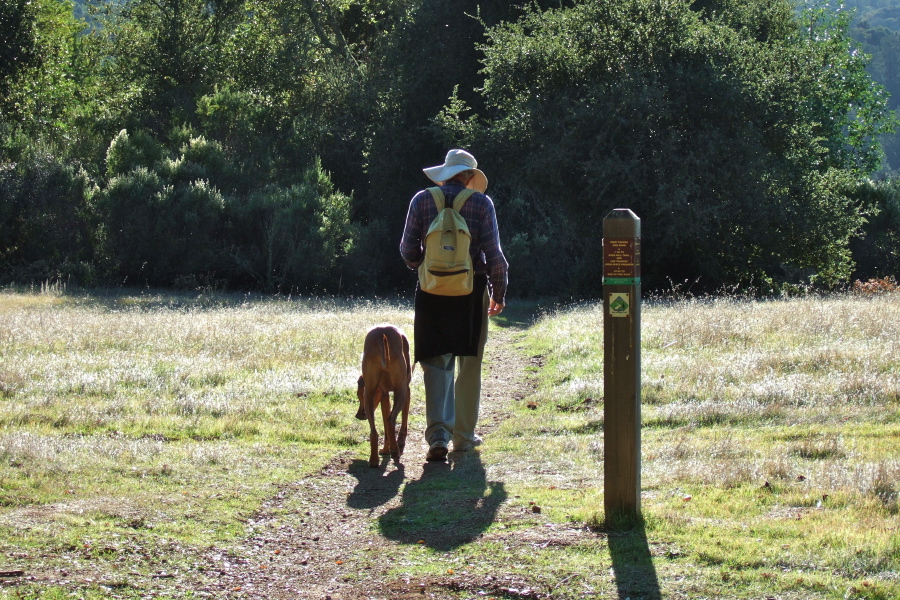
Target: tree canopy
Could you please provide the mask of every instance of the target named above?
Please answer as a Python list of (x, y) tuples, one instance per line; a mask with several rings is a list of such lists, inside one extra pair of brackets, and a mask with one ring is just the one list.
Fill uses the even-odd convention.
[(563, 213), (572, 234), (566, 256), (584, 258), (571, 285), (587, 287), (601, 253), (589, 234), (603, 216), (617, 206), (630, 206), (644, 221), (645, 273), (655, 282), (667, 277), (747, 284), (804, 279), (832, 283), (848, 278), (854, 266), (845, 248), (863, 222), (866, 209), (850, 197), (854, 183), (877, 167), (879, 155), (876, 137), (888, 119), (884, 95), (865, 73), (865, 62), (846, 36), (847, 18), (821, 9), (807, 12), (798, 20), (788, 2), (751, 3), (728, 0), (687, 3), (676, 0), (595, 1), (568, 8), (531, 12), (518, 21), (493, 28), (485, 48), (486, 98), (495, 111), (488, 137), (505, 143), (496, 153), (522, 157), (506, 178), (523, 183), (514, 190), (529, 205), (555, 197), (551, 215)]
[(879, 138), (894, 124), (887, 93), (867, 72), (867, 57), (850, 37), (850, 14), (821, 6), (798, 11), (789, 0), (589, 0), (518, 5), (440, 0), (139, 0), (69, 5), (53, 0), (0, 0), (0, 21), (9, 25), (10, 43), (0, 58), (0, 278), (9, 282), (66, 276), (84, 284), (208, 286), (306, 292), (404, 293), (415, 281), (396, 253), (410, 195), (428, 183), (420, 169), (440, 162), (450, 146), (473, 151), (489, 176), (511, 271), (512, 295), (594, 296), (600, 292), (601, 220), (612, 208), (629, 207), (643, 219), (644, 286), (657, 290), (687, 280), (709, 289), (745, 285), (767, 292), (799, 285), (837, 286), (853, 277), (896, 275), (897, 187), (893, 181), (870, 182), (882, 159)]

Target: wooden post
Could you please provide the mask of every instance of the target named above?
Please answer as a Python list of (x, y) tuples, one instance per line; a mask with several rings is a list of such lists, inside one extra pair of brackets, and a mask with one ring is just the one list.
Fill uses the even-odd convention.
[(640, 406), (641, 402), (640, 335), (640, 220), (630, 209), (615, 209), (603, 220), (604, 374), (604, 509), (607, 522), (614, 516), (635, 517), (640, 516), (640, 433), (641, 427)]

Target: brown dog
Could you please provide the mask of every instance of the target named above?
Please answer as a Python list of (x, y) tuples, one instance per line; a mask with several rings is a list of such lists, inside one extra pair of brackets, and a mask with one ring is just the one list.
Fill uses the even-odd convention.
[[(373, 328), (366, 335), (362, 360), (362, 374), (358, 380), (358, 395), (360, 406), (355, 418), (362, 420), (368, 419), (370, 427), (370, 453), (369, 466), (379, 467), (378, 434), (375, 423), (375, 409), (380, 403), (385, 433), (384, 446), (380, 454), (390, 454), (396, 464), (404, 450), (407, 433), (407, 423), (410, 404), (410, 385), (413, 366), (410, 360), (409, 343), (407, 337), (396, 327), (386, 325)], [(402, 420), (400, 430), (396, 433), (396, 421), (402, 410)], [(389, 392), (394, 394), (393, 408), (391, 410)]]

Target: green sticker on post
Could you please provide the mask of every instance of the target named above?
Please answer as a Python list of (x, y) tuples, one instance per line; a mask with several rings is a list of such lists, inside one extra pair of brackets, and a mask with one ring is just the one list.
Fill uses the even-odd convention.
[(609, 294), (609, 304), (610, 316), (615, 317), (627, 317), (630, 313), (630, 295), (627, 293), (617, 293), (619, 292)]
[(603, 285), (640, 285), (640, 277), (629, 278), (615, 277), (603, 277)]

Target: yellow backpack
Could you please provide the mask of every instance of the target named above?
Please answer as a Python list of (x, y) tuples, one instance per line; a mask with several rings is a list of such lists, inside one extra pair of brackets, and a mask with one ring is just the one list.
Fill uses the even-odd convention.
[(474, 190), (465, 189), (456, 196), (452, 207), (446, 206), (443, 191), (438, 187), (427, 188), (433, 197), (439, 214), (431, 224), (425, 237), (425, 257), (418, 269), (420, 289), (428, 293), (445, 296), (460, 296), (473, 293), (473, 266), (469, 251), (471, 240), (471, 235), (465, 220), (459, 212)]

